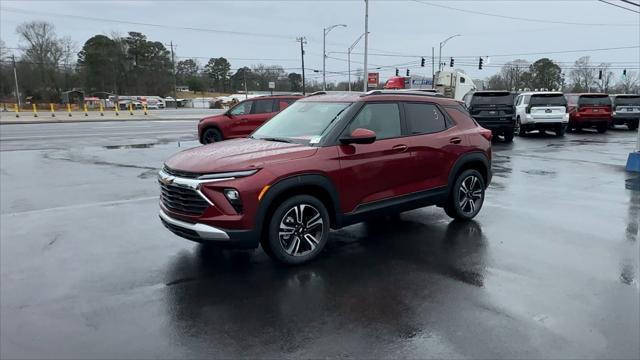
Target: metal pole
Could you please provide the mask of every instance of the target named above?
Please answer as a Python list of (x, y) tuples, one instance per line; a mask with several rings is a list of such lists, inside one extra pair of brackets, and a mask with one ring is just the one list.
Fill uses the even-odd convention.
[(365, 93), (368, 89), (367, 84), (368, 86), (368, 69), (367, 65), (368, 51), (368, 0), (365, 0), (365, 34), (364, 57), (364, 73), (363, 86), (363, 90)]
[(435, 50), (433, 46), (432, 48), (432, 89), (436, 88), (435, 87)]
[(176, 71), (175, 60), (174, 51), (174, 47), (172, 41), (170, 43), (173, 73), (173, 94), (175, 107), (177, 110), (177, 88)]
[(438, 72), (442, 71), (441, 70), (442, 65), (441, 58), (442, 47), (442, 43), (441, 41), (439, 45), (439, 49), (438, 66)]
[(246, 78), (246, 67), (243, 71), (244, 90), (245, 92), (245, 99), (248, 99), (248, 94)]
[(323, 84), (322, 91), (326, 90), (326, 42), (326, 38), (327, 30), (325, 27), (323, 30), (323, 69), (322, 73), (323, 77)]
[(349, 48), (348, 51), (348, 91), (351, 92), (351, 73), (350, 60), (351, 48)]
[(302, 70), (302, 89), (303, 95), (306, 95), (305, 74), (304, 59), (304, 43), (306, 42), (306, 38), (304, 37), (298, 37), (297, 39), (300, 43), (301, 56)]
[(13, 54), (12, 56), (12, 60), (14, 76), (15, 86), (15, 93), (16, 101), (19, 109), (21, 107), (21, 103), (19, 95), (19, 91), (17, 73), (15, 60), (15, 56)]

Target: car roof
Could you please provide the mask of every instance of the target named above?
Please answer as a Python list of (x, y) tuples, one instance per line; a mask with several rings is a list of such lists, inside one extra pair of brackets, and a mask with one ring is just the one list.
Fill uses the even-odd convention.
[(618, 97), (640, 97), (640, 94), (612, 94), (609, 96)]
[(531, 95), (548, 94), (561, 95), (565, 95), (564, 93), (556, 91), (532, 91), (534, 92), (528, 91), (530, 92), (523, 92), (518, 95)]
[(592, 96), (609, 96), (608, 94), (604, 93), (568, 93), (565, 95), (572, 95), (583, 96), (587, 95)]
[(481, 91), (477, 91), (470, 93), (473, 95), (477, 94), (481, 95), (488, 94), (502, 94), (506, 95), (510, 94), (514, 94), (513, 92), (506, 90), (479, 90)]
[(394, 101), (431, 102), (441, 104), (460, 104), (461, 102), (450, 98), (446, 98), (439, 94), (418, 91), (414, 92), (406, 91), (384, 90), (375, 90), (367, 93), (357, 92), (333, 93), (329, 94), (319, 93), (315, 93), (300, 100), (304, 102), (364, 102), (387, 101)]

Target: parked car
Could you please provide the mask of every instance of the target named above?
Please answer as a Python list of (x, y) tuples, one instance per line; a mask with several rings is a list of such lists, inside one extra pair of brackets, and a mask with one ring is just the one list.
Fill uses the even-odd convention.
[(168, 229), (181, 237), (199, 242), (238, 248), (254, 248), (261, 244), (266, 253), (278, 261), (290, 264), (301, 263), (315, 258), (326, 244), (330, 228), (336, 229), (385, 214), (391, 214), (431, 205), (443, 207), (446, 214), (455, 219), (466, 220), (474, 218), (482, 207), (486, 189), (491, 179), (491, 132), (477, 125), (460, 102), (423, 93), (373, 91), (362, 95), (353, 93), (310, 96), (297, 101), (259, 128), (248, 138), (225, 141), (183, 151), (168, 159), (159, 173), (161, 220)]
[(637, 130), (640, 119), (640, 95), (636, 94), (617, 94), (611, 96), (612, 106), (613, 106), (612, 119), (612, 125), (626, 125), (629, 130)]
[(518, 95), (515, 102), (516, 112), (516, 121), (514, 131), (518, 136), (524, 136), (530, 131), (537, 130), (541, 132), (552, 131), (558, 136), (564, 136), (569, 120), (569, 116), (567, 112), (567, 101), (562, 92), (525, 92)]
[(508, 91), (478, 91), (468, 93), (463, 99), (472, 117), (483, 127), (492, 131), (494, 136), (503, 135), (505, 142), (513, 142), (515, 122), (516, 119), (514, 101), (515, 95)]
[(581, 94), (566, 94), (566, 98), (568, 103), (568, 110), (570, 115), (568, 127), (569, 131), (575, 129), (579, 131), (585, 128), (595, 127), (599, 133), (605, 133), (612, 123), (612, 109), (611, 100), (607, 94), (601, 93), (583, 93)]
[(208, 117), (201, 119), (198, 125), (198, 138), (202, 144), (207, 144), (233, 138), (246, 137), (265, 122), (303, 96), (299, 95), (275, 95), (273, 96), (262, 96), (242, 101), (237, 104), (222, 114)]

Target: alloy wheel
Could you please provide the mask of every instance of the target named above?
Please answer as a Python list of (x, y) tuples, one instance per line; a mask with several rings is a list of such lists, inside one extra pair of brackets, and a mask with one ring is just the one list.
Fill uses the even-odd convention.
[(474, 214), (481, 205), (484, 194), (481, 181), (474, 175), (469, 175), (461, 183), (459, 190), (458, 198), (460, 210), (466, 215)]
[(309, 204), (298, 204), (289, 209), (283, 217), (280, 223), (278, 235), (282, 247), (287, 254), (291, 256), (303, 256), (315, 250), (322, 238), (324, 230), (324, 223), (320, 212), (313, 206)]

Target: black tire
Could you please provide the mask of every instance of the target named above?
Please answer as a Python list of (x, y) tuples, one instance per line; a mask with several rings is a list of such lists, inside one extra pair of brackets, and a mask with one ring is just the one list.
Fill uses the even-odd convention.
[(516, 121), (516, 124), (513, 132), (519, 136), (526, 136), (526, 131), (523, 127), (521, 123), (519, 117)]
[(598, 133), (600, 133), (601, 134), (606, 132), (608, 128), (608, 125), (606, 124), (598, 124), (596, 128)]
[(514, 129), (513, 128), (506, 130), (504, 133), (504, 140), (506, 143), (510, 143), (513, 141), (514, 135)]
[(638, 127), (638, 123), (627, 123), (627, 126), (629, 130), (636, 130)]
[(268, 241), (269, 251), (264, 251), (275, 260), (288, 265), (302, 264), (316, 258), (321, 252), (328, 241), (330, 226), (330, 219), (327, 210), (322, 202), (313, 196), (305, 195), (296, 195), (286, 200), (279, 205), (268, 220)]
[(555, 133), (557, 137), (563, 137), (565, 134), (565, 130), (566, 128), (562, 125), (561, 125), (556, 128)]
[[(464, 171), (457, 177), (447, 202), (444, 207), (445, 213), (451, 218), (464, 221), (472, 219), (478, 214), (484, 202), (485, 184), (483, 177), (477, 170), (469, 169)], [(465, 188), (471, 191), (465, 192)]]
[(218, 129), (214, 128), (207, 128), (203, 134), (202, 139), (202, 143), (204, 144), (208, 144), (221, 141), (223, 140), (223, 137), (221, 133)]

